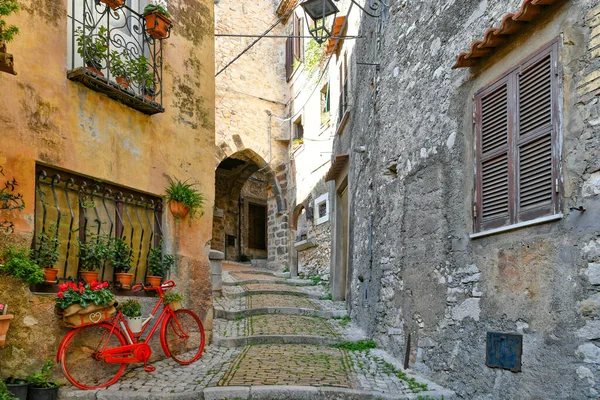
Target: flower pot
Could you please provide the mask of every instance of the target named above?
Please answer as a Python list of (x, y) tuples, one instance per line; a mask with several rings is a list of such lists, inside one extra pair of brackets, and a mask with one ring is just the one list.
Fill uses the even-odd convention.
[(169, 308), (173, 310), (174, 311), (178, 310), (182, 308), (181, 301), (174, 301), (167, 304)]
[(117, 77), (116, 80), (117, 84), (121, 87), (125, 89), (129, 88), (130, 83), (127, 78), (123, 77)]
[(104, 74), (100, 70), (93, 67), (86, 66), (85, 69), (92, 72), (102, 77), (104, 77)]
[(27, 400), (58, 400), (58, 387), (48, 388), (36, 388), (30, 386), (28, 392)]
[(0, 315), (0, 346), (4, 345), (6, 341), (6, 334), (9, 328), (11, 320), (14, 318), (14, 315), (10, 314), (6, 315)]
[(86, 283), (90, 283), (93, 281), (97, 281), (98, 276), (98, 272), (96, 271), (80, 271), (80, 276)]
[(137, 333), (141, 332), (143, 325), (144, 320), (143, 317), (128, 318), (127, 316), (127, 323), (129, 327), (132, 332), (137, 334)]
[(127, 273), (116, 273), (115, 275), (116, 281), (120, 282), (122, 288), (125, 289), (130, 289), (131, 287), (131, 282), (133, 278), (133, 274)]
[(28, 383), (16, 384), (12, 384), (6, 383), (6, 385), (8, 389), (8, 391), (12, 393), (14, 397), (16, 397), (20, 400), (27, 400), (29, 385)]
[(45, 275), (45, 283), (47, 283), (52, 284), (57, 282), (57, 276), (59, 272), (59, 268), (46, 268), (44, 269)]
[(147, 276), (146, 279), (148, 285), (155, 286), (160, 286), (162, 278), (163, 277), (157, 276)]
[(99, 0), (103, 3), (107, 4), (113, 10), (124, 5), (124, 0)]
[(176, 219), (180, 219), (184, 218), (188, 215), (190, 211), (190, 207), (182, 203), (177, 201), (173, 200), (169, 201), (169, 208), (171, 212)]
[(172, 21), (168, 18), (162, 14), (157, 12), (152, 12), (144, 15), (146, 26), (146, 30), (149, 35), (156, 39), (162, 39), (168, 36), (169, 30), (172, 25)]

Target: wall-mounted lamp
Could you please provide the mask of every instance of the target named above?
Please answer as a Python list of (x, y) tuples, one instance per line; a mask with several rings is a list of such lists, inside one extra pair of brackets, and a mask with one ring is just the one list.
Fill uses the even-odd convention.
[[(327, 17), (334, 15), (334, 19), (339, 10), (335, 3), (341, 0), (304, 0), (301, 4), (304, 11), (311, 36), (320, 44), (332, 36), (326, 21)], [(350, 0), (356, 5), (366, 14), (372, 17), (376, 18), (381, 16), (383, 11), (387, 4), (384, 0), (368, 0), (368, 9), (360, 4), (355, 0)], [(312, 23), (308, 22), (312, 19)]]

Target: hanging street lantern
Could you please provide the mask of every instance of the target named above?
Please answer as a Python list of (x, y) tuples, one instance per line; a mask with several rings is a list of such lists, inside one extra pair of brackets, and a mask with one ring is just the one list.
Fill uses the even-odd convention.
[[(300, 4), (302, 7), (306, 16), (306, 20), (309, 28), (309, 32), (316, 42), (320, 44), (327, 40), (332, 35), (326, 21), (327, 17), (334, 15), (334, 19), (339, 10), (333, 1), (334, 0), (305, 0)], [(312, 19), (312, 23), (308, 22)]]

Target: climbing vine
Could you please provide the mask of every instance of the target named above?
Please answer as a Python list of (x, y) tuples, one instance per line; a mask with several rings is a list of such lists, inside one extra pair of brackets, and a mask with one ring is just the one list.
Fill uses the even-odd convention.
[(326, 58), (325, 50), (323, 45), (318, 43), (313, 39), (311, 39), (306, 46), (304, 62), (305, 62), (305, 68), (308, 74), (310, 79), (316, 72), (320, 70)]
[[(17, 210), (22, 211), (25, 207), (25, 203), (22, 194), (16, 192), (16, 187), (19, 185), (15, 178), (5, 180), (4, 187), (0, 189), (0, 210), (9, 210), (7, 211)], [(11, 221), (5, 220), (0, 220), (0, 229), (10, 232), (14, 231), (14, 225)], [(0, 175), (5, 176), (4, 171), (2, 166), (0, 166)]]

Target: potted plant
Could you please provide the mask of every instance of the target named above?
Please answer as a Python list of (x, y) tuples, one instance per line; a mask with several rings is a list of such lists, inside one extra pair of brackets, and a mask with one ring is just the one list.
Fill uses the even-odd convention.
[(11, 322), (14, 317), (14, 315), (5, 313), (7, 308), (7, 306), (1, 303), (2, 311), (0, 314), (0, 346), (4, 346), (4, 345), (6, 341), (6, 335), (9, 328)]
[(102, 69), (102, 65), (101, 61), (107, 57), (108, 45), (109, 41), (108, 36), (108, 29), (104, 26), (100, 26), (98, 29), (98, 34), (94, 36), (92, 27), (87, 28), (85, 36), (82, 27), (78, 27), (75, 31), (75, 35), (77, 43), (77, 52), (82, 58), (86, 65), (86, 69), (91, 71), (100, 76), (104, 76), (101, 70)]
[(141, 306), (138, 300), (129, 299), (124, 302), (121, 306), (121, 310), (123, 314), (127, 319), (128, 325), (133, 333), (139, 333), (142, 329), (143, 325), (143, 321), (141, 309)]
[(167, 292), (166, 294), (165, 292), (163, 299), (165, 304), (167, 304), (169, 308), (170, 308), (175, 311), (182, 308), (181, 301), (183, 300), (183, 296), (181, 294), (174, 292)]
[(7, 387), (7, 386), (4, 382), (0, 380), (0, 400), (24, 400), (27, 398), (15, 397), (14, 395)]
[(165, 189), (169, 203), (169, 208), (176, 219), (180, 219), (190, 214), (190, 219), (193, 219), (202, 209), (204, 201), (204, 197), (200, 191), (194, 188), (195, 184), (188, 183), (188, 181), (173, 180), (169, 177), (169, 186)]
[(64, 327), (73, 328), (86, 325), (99, 323), (108, 319), (116, 313), (114, 295), (108, 288), (108, 282), (101, 282), (93, 281), (89, 284), (67, 282), (58, 286), (59, 290), (55, 299), (55, 312), (61, 319), (61, 323)]
[(16, 75), (14, 70), (13, 55), (8, 53), (6, 49), (6, 43), (12, 41), (15, 35), (19, 33), (19, 28), (11, 24), (10, 27), (2, 17), (7, 16), (19, 10), (19, 5), (17, 0), (2, 0), (0, 3), (0, 70), (11, 74)]
[(107, 4), (113, 10), (118, 8), (124, 5), (124, 0), (99, 0), (103, 3)]
[(124, 60), (125, 56), (121, 54), (116, 51), (112, 51), (110, 55), (110, 73), (114, 76), (117, 83), (121, 88), (127, 89), (130, 84), (130, 80), (132, 76), (132, 69), (131, 62), (128, 58)]
[(131, 282), (133, 278), (133, 274), (129, 273), (132, 267), (131, 262), (133, 254), (133, 251), (124, 238), (113, 238), (111, 244), (109, 258), (115, 273), (115, 280), (120, 283), (121, 287), (124, 289), (131, 289)]
[[(13, 398), (21, 400), (26, 400), (27, 398), (28, 390), (29, 386), (29, 382), (25, 379), (10, 377), (4, 380), (7, 390), (12, 394)], [(0, 390), (0, 399), (3, 399), (1, 388)]]
[(32, 258), (32, 253), (30, 249), (18, 249), (13, 246), (8, 246), (0, 255), (0, 271), (19, 279), (21, 279), (30, 285), (33, 285), (45, 282), (44, 273), (35, 262)]
[(162, 242), (161, 245), (152, 249), (151, 250), (148, 259), (148, 273), (150, 274), (146, 276), (147, 283), (153, 286), (159, 286), (164, 275), (168, 271), (175, 265), (176, 259), (175, 255), (167, 254), (163, 255), (162, 252)]
[(166, 38), (172, 25), (171, 17), (167, 10), (167, 5), (165, 0), (152, 0), (144, 9), (144, 16), (146, 24), (146, 30), (149, 35), (156, 39), (161, 39)]
[(104, 263), (110, 256), (110, 237), (104, 235), (88, 234), (88, 238), (86, 242), (82, 242), (79, 237), (77, 238), (80, 275), (82, 279), (89, 283), (98, 279), (98, 270), (102, 267)]
[[(154, 74), (150, 73), (149, 70), (150, 64), (148, 59), (143, 55), (130, 60), (130, 65), (131, 77), (132, 81), (136, 83), (140, 89), (144, 92), (144, 95), (152, 101), (154, 97), (154, 89), (155, 85), (154, 78)], [(149, 98), (149, 92), (152, 96)]]
[(30, 385), (29, 388), (28, 400), (56, 400), (58, 397), (58, 393), (59, 383), (51, 381), (52, 375), (51, 369), (55, 364), (50, 360), (46, 360), (40, 372), (30, 375), (27, 379)]
[(45, 283), (56, 283), (59, 269), (54, 267), (59, 258), (59, 245), (58, 234), (55, 227), (51, 232), (42, 231), (37, 238), (37, 248), (34, 252), (34, 260), (40, 267), (44, 268), (45, 278)]

